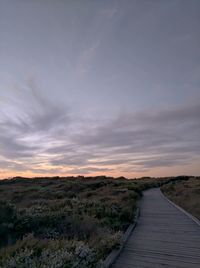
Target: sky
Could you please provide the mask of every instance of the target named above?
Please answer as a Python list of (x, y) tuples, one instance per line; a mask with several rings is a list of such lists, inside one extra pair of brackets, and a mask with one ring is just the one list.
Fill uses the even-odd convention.
[(194, 0), (100, 0), (0, 0), (0, 179), (15, 176), (62, 176), (91, 175), (124, 176), (130, 178), (150, 176), (200, 175), (200, 0)]

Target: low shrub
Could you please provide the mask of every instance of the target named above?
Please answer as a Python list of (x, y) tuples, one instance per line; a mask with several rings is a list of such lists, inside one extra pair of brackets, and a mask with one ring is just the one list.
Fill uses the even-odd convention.
[(86, 178), (79, 176), (80, 177), (61, 178), (57, 177), (53, 178), (41, 178), (27, 179), (18, 177), (11, 180), (4, 181), (0, 181), (0, 267), (3, 268), (25, 267), (40, 268), (53, 268), (58, 267), (69, 268), (93, 268), (98, 266), (101, 261), (111, 250), (119, 245), (121, 236), (128, 226), (133, 220), (135, 211), (137, 207), (137, 203), (141, 196), (144, 189), (158, 185), (158, 180), (153, 179), (127, 180), (123, 177), (116, 179), (103, 176)]

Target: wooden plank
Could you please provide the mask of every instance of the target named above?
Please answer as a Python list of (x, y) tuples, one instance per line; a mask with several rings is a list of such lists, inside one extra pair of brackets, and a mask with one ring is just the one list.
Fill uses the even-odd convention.
[(144, 192), (144, 196), (141, 202), (140, 209), (140, 216), (137, 227), (129, 239), (122, 252), (116, 261), (112, 266), (112, 268), (146, 268), (144, 267), (153, 268), (165, 267), (178, 268), (200, 268), (200, 227), (188, 216), (164, 198), (159, 189), (152, 189)]

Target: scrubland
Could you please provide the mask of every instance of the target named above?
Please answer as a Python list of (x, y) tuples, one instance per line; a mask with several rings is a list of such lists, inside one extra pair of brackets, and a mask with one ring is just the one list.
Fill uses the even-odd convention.
[(161, 189), (166, 196), (175, 203), (196, 217), (200, 220), (200, 177), (185, 177), (185, 179), (179, 180), (175, 180), (167, 184), (163, 185)]
[(112, 249), (119, 246), (122, 234), (133, 220), (139, 199), (142, 195), (142, 191), (148, 188), (161, 185), (167, 179), (158, 179), (146, 178), (135, 180), (128, 180), (122, 177), (117, 179), (102, 176), (87, 178), (79, 176), (79, 177), (62, 178), (58, 177), (50, 178), (35, 178), (29, 179), (18, 177), (8, 180), (4, 180), (0, 181), (0, 268), (28, 267), (37, 268), (65, 268), (80, 267), (85, 268), (100, 267), (103, 259), (110, 253)]

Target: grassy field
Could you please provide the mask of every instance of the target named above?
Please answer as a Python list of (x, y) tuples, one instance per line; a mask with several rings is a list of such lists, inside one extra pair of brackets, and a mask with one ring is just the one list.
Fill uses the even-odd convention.
[(143, 190), (153, 186), (159, 185), (163, 180), (146, 178), (135, 180), (127, 180), (123, 178), (116, 179), (104, 177), (86, 178), (82, 177), (64, 178), (55, 177), (53, 178), (35, 178), (31, 179), (19, 178), (0, 181), (0, 268), (7, 268), (22, 267), (42, 268), (49, 267), (47, 268), (98, 267), (103, 259), (108, 255), (111, 250), (119, 245), (121, 236), (133, 219), (137, 207), (137, 203), (141, 196)]
[(162, 190), (165, 195), (171, 200), (178, 205), (186, 210), (199, 219), (200, 219), (200, 177), (195, 177), (197, 178), (186, 178), (186, 180), (182, 180), (174, 181), (168, 184), (162, 186)]

